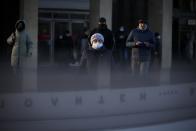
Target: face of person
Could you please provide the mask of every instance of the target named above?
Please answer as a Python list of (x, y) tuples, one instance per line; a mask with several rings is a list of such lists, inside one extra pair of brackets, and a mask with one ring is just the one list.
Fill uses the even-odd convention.
[(66, 33), (67, 38), (68, 37), (71, 36), (71, 33)]
[(105, 22), (99, 22), (98, 25), (99, 28), (105, 28), (106, 24)]
[(139, 29), (144, 30), (145, 28), (145, 24), (143, 23), (139, 23)]
[(23, 23), (19, 23), (16, 28), (17, 28), (18, 31), (20, 31), (24, 30), (24, 24)]
[(104, 41), (95, 39), (92, 43), (92, 48), (95, 49), (101, 49), (99, 48), (103, 47), (103, 42)]
[(120, 28), (121, 33), (122, 32), (124, 31), (124, 27), (122, 25)]

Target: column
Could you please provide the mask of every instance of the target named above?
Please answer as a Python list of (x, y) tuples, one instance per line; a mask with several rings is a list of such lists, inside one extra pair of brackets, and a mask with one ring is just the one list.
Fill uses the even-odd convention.
[(112, 29), (112, 7), (113, 3), (112, 5), (113, 0), (100, 0), (100, 17), (105, 17), (106, 19), (107, 25), (109, 29)]
[(170, 79), (170, 72), (172, 64), (172, 23), (173, 5), (173, 0), (163, 0), (163, 8), (162, 27), (162, 55), (161, 72), (161, 79), (160, 79), (162, 83), (169, 83)]
[(112, 29), (112, 4), (113, 6), (112, 1), (114, 0), (90, 0), (90, 27), (91, 29), (97, 26), (98, 20), (101, 17), (105, 17), (107, 22), (108, 28), (111, 29)]
[(162, 29), (162, 25), (161, 27), (162, 23), (162, 1), (164, 0), (148, 0), (148, 8), (149, 6), (148, 11), (148, 22), (151, 30), (155, 32), (159, 32), (161, 35), (162, 31), (161, 33)]
[(90, 0), (90, 29), (92, 29), (96, 27), (97, 27), (99, 16), (100, 18), (99, 6), (100, 8), (100, 0)]
[(38, 55), (37, 46), (38, 26), (38, 0), (21, 0), (20, 3), (20, 17), (26, 21), (26, 30), (30, 36), (31, 39), (33, 43), (32, 55), (28, 60), (26, 64), (26, 68), (24, 70), (22, 86), (23, 91), (33, 91), (37, 90), (37, 53)]

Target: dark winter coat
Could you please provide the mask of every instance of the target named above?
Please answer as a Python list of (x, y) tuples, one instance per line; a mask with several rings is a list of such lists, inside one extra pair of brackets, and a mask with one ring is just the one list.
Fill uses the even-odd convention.
[[(145, 30), (141, 30), (138, 28), (134, 29), (133, 29), (128, 36), (127, 41), (128, 42), (132, 42), (133, 44), (131, 45), (132, 49), (132, 59), (137, 58), (135, 59), (139, 59), (139, 61), (149, 61), (151, 56), (151, 51), (154, 47), (155, 46), (155, 42), (154, 33), (152, 32), (147, 28)], [(147, 47), (143, 44), (139, 46), (136, 46), (136, 42), (139, 42), (137, 41), (143, 42), (147, 42), (151, 45), (148, 47)]]
[(87, 51), (87, 66), (89, 73), (96, 74), (100, 69), (102, 70), (106, 70), (110, 69), (111, 61), (111, 51), (106, 49), (105, 47), (104, 49), (104, 47), (98, 50), (92, 49), (94, 48), (89, 47), (89, 49)]

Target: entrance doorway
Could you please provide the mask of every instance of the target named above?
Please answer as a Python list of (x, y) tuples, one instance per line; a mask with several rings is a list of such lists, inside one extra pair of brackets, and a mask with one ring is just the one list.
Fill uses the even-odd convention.
[[(78, 15), (73, 15), (71, 14), (76, 12), (48, 12), (41, 11), (39, 17), (39, 30), (38, 51), (38, 64), (41, 65), (45, 65), (57, 63), (60, 64), (64, 63), (64, 64), (68, 63), (72, 61), (73, 49), (74, 44), (76, 44), (78, 36), (82, 33), (80, 32), (85, 28), (89, 28), (87, 27), (88, 23), (88, 17), (89, 13), (87, 12), (77, 12)], [(70, 40), (68, 43), (67, 38), (67, 36), (65, 35), (70, 35), (72, 40), (71, 45), (72, 43), (72, 47), (68, 46), (69, 44), (70, 46)], [(74, 17), (77, 16), (79, 17)]]

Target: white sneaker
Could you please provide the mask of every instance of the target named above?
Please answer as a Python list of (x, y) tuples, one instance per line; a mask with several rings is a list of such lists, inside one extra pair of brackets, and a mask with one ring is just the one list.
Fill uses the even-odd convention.
[(74, 62), (76, 63), (70, 63), (69, 66), (75, 67), (79, 67), (80, 65), (80, 63), (78, 62)]

